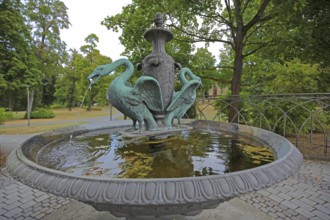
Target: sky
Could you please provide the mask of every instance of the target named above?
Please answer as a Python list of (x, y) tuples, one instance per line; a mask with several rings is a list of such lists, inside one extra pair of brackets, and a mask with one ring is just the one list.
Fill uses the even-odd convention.
[[(100, 24), (106, 17), (121, 13), (123, 6), (130, 4), (133, 0), (62, 0), (68, 8), (68, 14), (71, 25), (69, 29), (61, 30), (61, 39), (66, 42), (68, 48), (72, 48), (79, 50), (81, 46), (86, 44), (84, 40), (87, 36), (93, 33), (99, 37), (99, 40), (97, 48), (101, 54), (110, 57), (113, 61), (122, 57), (120, 54), (125, 50), (118, 39), (121, 34), (120, 32), (116, 33), (106, 28), (106, 27)], [(208, 50), (214, 54), (219, 63), (219, 50), (222, 45), (220, 44), (211, 44)], [(196, 47), (204, 47), (203, 43), (199, 43)]]
[(101, 25), (101, 21), (103, 21), (105, 17), (114, 15), (122, 11), (122, 7), (133, 2), (130, 0), (62, 0), (65, 4), (68, 9), (68, 14), (71, 25), (69, 29), (61, 30), (61, 39), (66, 42), (68, 48), (72, 48), (79, 50), (81, 46), (86, 44), (84, 40), (87, 36), (93, 33), (99, 37), (99, 40), (97, 48), (102, 55), (109, 56), (113, 61), (123, 56), (119, 55), (124, 51), (124, 47), (120, 43), (119, 39), (120, 33), (116, 33), (112, 31), (107, 29), (105, 26)]

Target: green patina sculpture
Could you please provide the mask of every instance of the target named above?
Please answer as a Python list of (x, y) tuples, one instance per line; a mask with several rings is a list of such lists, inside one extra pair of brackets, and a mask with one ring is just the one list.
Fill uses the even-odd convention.
[[(138, 64), (138, 69), (142, 70), (143, 76), (139, 78), (134, 86), (129, 86), (127, 80), (132, 76), (134, 69), (133, 65), (128, 59), (120, 59), (110, 64), (98, 66), (87, 78), (91, 83), (95, 83), (102, 77), (109, 74), (117, 68), (122, 65), (126, 66), (126, 70), (110, 84), (108, 91), (108, 97), (111, 104), (124, 114), (133, 120), (133, 127), (135, 128), (137, 120), (139, 123), (139, 130), (141, 131), (143, 121), (147, 130), (157, 130), (158, 126), (165, 126), (171, 129), (173, 120), (177, 117), (179, 126), (181, 125), (181, 119), (196, 100), (196, 90), (201, 84), (200, 78), (195, 75), (187, 68), (181, 69), (181, 65), (175, 62), (173, 58), (165, 53), (165, 43), (169, 41), (173, 38), (173, 33), (163, 27), (163, 16), (157, 12), (155, 20), (155, 27), (146, 31), (144, 35), (145, 39), (152, 42), (153, 48), (152, 52), (142, 60), (142, 64)], [(175, 71), (176, 68), (180, 69), (179, 78), (183, 88), (174, 94)], [(186, 77), (188, 74), (189, 80)]]
[[(190, 69), (186, 68), (182, 68), (180, 71), (179, 75), (179, 79), (182, 85), (182, 86), (181, 90), (175, 93), (174, 93), (171, 104), (167, 107), (166, 112), (164, 123), (168, 128), (172, 127), (173, 118), (177, 118), (178, 122), (178, 125), (181, 126), (181, 120), (191, 106), (192, 106), (196, 99), (196, 89), (200, 86), (202, 85), (201, 79), (197, 76), (192, 73)], [(186, 74), (191, 78), (187, 81)]]
[(144, 122), (147, 130), (157, 130), (157, 124), (150, 110), (155, 111), (161, 111), (163, 108), (163, 104), (161, 92), (159, 84), (153, 77), (145, 76), (140, 77), (136, 82), (134, 86), (130, 86), (127, 81), (132, 76), (134, 69), (133, 63), (126, 59), (120, 59), (110, 64), (98, 66), (87, 78), (91, 83), (95, 83), (102, 77), (108, 75), (121, 66), (125, 66), (126, 70), (119, 76), (113, 80), (109, 86), (108, 92), (108, 96), (110, 103), (125, 115), (129, 117), (133, 120), (133, 127), (135, 128), (137, 120), (139, 123), (139, 129), (141, 133), (143, 121)]

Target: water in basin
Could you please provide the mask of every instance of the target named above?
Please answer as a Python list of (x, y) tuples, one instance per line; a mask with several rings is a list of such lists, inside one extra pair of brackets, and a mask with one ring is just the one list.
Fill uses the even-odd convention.
[(71, 141), (65, 140), (45, 146), (38, 154), (37, 161), (39, 165), (77, 175), (90, 176), (100, 176), (116, 178), (166, 178), (191, 177), (222, 174), (252, 168), (272, 162), (275, 158), (274, 153), (270, 147), (259, 141), (253, 138), (228, 132), (224, 133), (195, 129), (190, 129), (166, 134), (161, 134), (153, 136), (144, 136), (128, 137), (119, 131), (106, 130), (87, 133), (79, 136), (73, 137)]

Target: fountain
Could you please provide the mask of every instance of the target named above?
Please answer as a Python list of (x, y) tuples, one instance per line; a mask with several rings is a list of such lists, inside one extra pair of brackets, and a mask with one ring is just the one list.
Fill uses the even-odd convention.
[[(112, 105), (133, 120), (133, 131), (127, 127), (112, 127), (89, 130), (75, 129), (70, 135), (60, 130), (38, 135), (30, 139), (9, 156), (7, 167), (12, 176), (27, 185), (40, 190), (80, 201), (91, 205), (97, 210), (111, 212), (114, 216), (138, 219), (152, 219), (156, 217), (167, 219), (172, 219), (180, 215), (191, 216), (198, 214), (204, 209), (213, 208), (221, 203), (239, 195), (259, 190), (282, 181), (298, 170), (302, 163), (302, 155), (290, 142), (283, 137), (269, 131), (253, 127), (235, 124), (228, 124), (206, 121), (194, 121), (181, 126), (181, 119), (196, 99), (196, 90), (201, 84), (201, 80), (188, 69), (175, 62), (165, 51), (165, 43), (173, 38), (172, 32), (162, 27), (163, 17), (158, 13), (155, 20), (156, 27), (145, 32), (145, 38), (153, 43), (153, 51), (137, 66), (144, 73), (133, 86), (127, 82), (133, 73), (134, 66), (128, 59), (122, 59), (96, 68), (87, 78), (92, 84), (97, 83), (100, 78), (109, 74), (120, 66), (125, 66), (126, 70), (109, 85), (108, 96)], [(253, 143), (258, 143), (268, 149), (267, 154), (273, 159), (266, 163), (240, 168), (226, 167), (230, 163), (235, 163), (235, 160), (229, 160), (233, 155), (231, 148), (225, 153), (218, 135), (233, 136), (228, 142), (233, 146), (238, 146), (238, 141), (253, 139)], [(177, 92), (173, 91), (176, 67), (179, 69), (178, 77), (183, 87)], [(99, 167), (95, 168), (95, 164), (100, 164), (100, 160), (109, 162), (109, 167)], [(90, 141), (85, 137), (94, 137), (93, 141), (98, 143), (95, 147), (91, 147)], [(186, 141), (194, 132), (198, 135), (194, 140)], [(240, 157), (240, 160), (249, 160), (255, 163), (255, 159)], [(206, 153), (205, 148), (210, 146), (215, 149)], [(178, 121), (178, 126), (172, 125), (175, 117)], [(208, 143), (205, 134), (212, 137)], [(137, 121), (139, 132), (135, 132)], [(119, 164), (113, 164), (119, 157)], [(142, 166), (142, 172), (135, 169)], [(207, 143), (200, 142), (196, 140), (206, 140)], [(210, 163), (203, 165), (201, 161)], [(162, 171), (167, 167), (170, 171)], [(211, 157), (204, 157), (207, 153)], [(157, 168), (155, 164), (160, 164)]]

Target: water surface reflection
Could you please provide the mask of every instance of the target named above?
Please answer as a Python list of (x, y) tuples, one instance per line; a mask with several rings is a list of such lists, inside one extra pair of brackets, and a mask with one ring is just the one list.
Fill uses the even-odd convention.
[(98, 132), (88, 133), (82, 136), (74, 137), (71, 142), (63, 142), (50, 146), (45, 147), (38, 155), (37, 161), (40, 165), (78, 175), (99, 175), (118, 178), (168, 178), (202, 176), (220, 174), (251, 168), (268, 163), (274, 160), (274, 154), (270, 147), (264, 145), (256, 140), (235, 134), (227, 133), (222, 133), (193, 129), (170, 134), (151, 137), (126, 137), (118, 132), (109, 134), (102, 132)]

